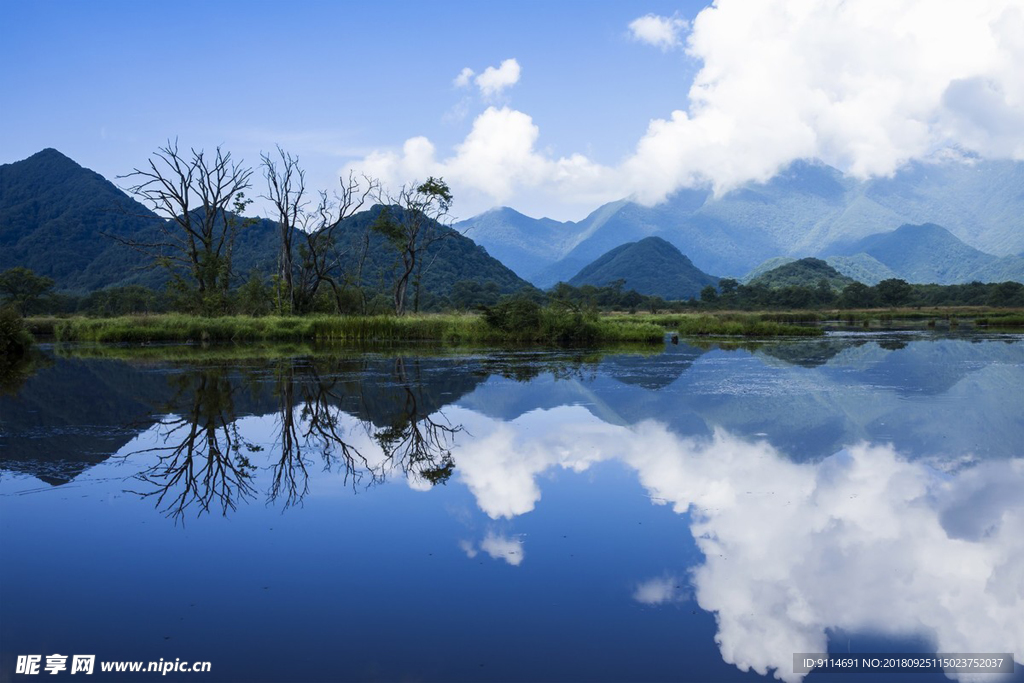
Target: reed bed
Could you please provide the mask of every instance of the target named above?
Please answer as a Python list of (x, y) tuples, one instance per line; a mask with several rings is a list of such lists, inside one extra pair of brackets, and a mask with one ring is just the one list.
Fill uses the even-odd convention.
[(824, 334), (823, 330), (816, 326), (792, 324), (766, 319), (760, 313), (724, 313), (720, 314), (683, 314), (639, 315), (635, 316), (638, 320), (655, 324), (684, 336), (729, 336), (762, 337), (797, 336), (801, 337), (820, 336)]
[(664, 331), (654, 325), (630, 321), (619, 321), (603, 318), (595, 320), (575, 320), (555, 314), (542, 316), (539, 327), (508, 332), (490, 327), (480, 316), (468, 314), (437, 314), (398, 316), (339, 316), (267, 317), (230, 316), (210, 318), (174, 314), (109, 318), (70, 318), (58, 321), (53, 325), (53, 335), (61, 342), (140, 343), (176, 342), (183, 343), (233, 342), (238, 343), (271, 342), (362, 342), (433, 341), (451, 344), (519, 342), (563, 343), (662, 342)]

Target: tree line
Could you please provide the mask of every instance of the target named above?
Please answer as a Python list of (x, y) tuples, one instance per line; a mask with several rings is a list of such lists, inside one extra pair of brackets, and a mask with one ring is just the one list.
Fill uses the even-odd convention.
[[(514, 295), (503, 295), (496, 283), (458, 280), (447, 294), (420, 294), (417, 310), (440, 311), (487, 310), (516, 299), (526, 299), (542, 306), (554, 305), (574, 310), (642, 312), (680, 312), (710, 310), (791, 310), (958, 306), (1024, 307), (1024, 284), (1014, 282), (992, 283), (975, 282), (957, 285), (911, 284), (899, 279), (886, 280), (872, 286), (854, 282), (838, 292), (820, 282), (817, 286), (791, 286), (774, 289), (761, 285), (744, 285), (733, 279), (722, 279), (718, 287), (706, 286), (697, 299), (671, 301), (626, 289), (624, 279), (602, 287), (590, 285), (574, 286), (561, 282), (545, 292), (529, 285)], [(81, 314), (93, 316), (115, 316), (141, 313), (186, 312), (173, 293), (136, 285), (109, 288), (80, 295), (54, 292), (54, 281), (20, 266), (0, 273), (0, 300), (26, 315), (51, 314)], [(365, 289), (347, 287), (339, 294), (329, 284), (291, 310), (297, 312), (356, 314), (394, 312), (394, 293), (377, 292), (367, 301)], [(228, 311), (248, 315), (267, 315), (280, 311), (282, 288), (269, 285), (259, 272), (254, 272), (243, 285), (220, 296)], [(303, 297), (309, 296), (305, 279), (297, 290)]]
[(709, 286), (701, 290), (700, 301), (689, 304), (714, 309), (762, 310), (767, 309), (846, 309), (900, 307), (969, 306), (1024, 307), (1024, 284), (1015, 282), (989, 283), (974, 282), (954, 285), (913, 284), (893, 277), (871, 286), (858, 282), (851, 283), (840, 291), (835, 291), (825, 279), (812, 286), (788, 286), (774, 289), (763, 285), (744, 285), (733, 279), (722, 279), (717, 288)]

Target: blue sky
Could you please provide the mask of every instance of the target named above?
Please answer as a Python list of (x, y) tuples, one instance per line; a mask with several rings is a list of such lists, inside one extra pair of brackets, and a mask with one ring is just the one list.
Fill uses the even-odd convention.
[[(28, 2), (4, 0), (5, 37), (0, 45), (2, 108), (0, 163), (12, 162), (51, 146), (111, 179), (140, 164), (170, 136), (197, 148), (221, 144), (250, 163), (278, 143), (301, 157), (313, 186), (328, 188), (345, 169), (365, 170), (393, 185), (438, 174), (451, 181), (461, 217), (504, 203), (536, 215), (579, 219), (603, 201), (629, 196), (654, 204), (682, 186), (707, 185), (722, 193), (747, 181), (765, 180), (795, 158), (818, 158), (856, 176), (887, 175), (903, 163), (951, 146), (980, 155), (1024, 158), (1024, 15), (1021, 0), (980, 0), (968, 3), (906, 0), (803, 3), (796, 0), (720, 0), (708, 10), (703, 2), (342, 3), (338, 2)], [(461, 89), (452, 82), (464, 67), (478, 74), (514, 58), (519, 78), (498, 93), (485, 93), (472, 79)], [(646, 40), (630, 24), (647, 14), (675, 30), (673, 45)]]
[(647, 11), (693, 16), (705, 3), (504, 3), (178, 2), (25, 2), (5, 1), (7, 32), (0, 46), (0, 59), (9, 66), (0, 73), (4, 124), (0, 130), (0, 162), (9, 163), (51, 146), (110, 178), (140, 164), (167, 138), (177, 136), (184, 145), (212, 146), (221, 143), (250, 162), (277, 143), (295, 151), (323, 185), (349, 160), (423, 134), (444, 148), (460, 141), (485, 103), (471, 97), (460, 120), (454, 110), (465, 97), (451, 82), (466, 65), (479, 71), (513, 57), (521, 64), (523, 77), (503, 101), (529, 112), (543, 131), (541, 143), (556, 155), (581, 150), (609, 164), (626, 155), (654, 115), (667, 114), (682, 101), (696, 64), (680, 52), (665, 53), (629, 39), (627, 23)]

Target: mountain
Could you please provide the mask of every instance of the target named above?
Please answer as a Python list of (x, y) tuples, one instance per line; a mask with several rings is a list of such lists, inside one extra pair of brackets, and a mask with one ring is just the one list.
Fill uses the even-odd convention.
[(899, 277), (909, 282), (946, 284), (965, 283), (974, 280), (976, 272), (995, 263), (999, 258), (968, 246), (943, 227), (931, 223), (919, 225), (904, 225), (895, 230), (868, 236), (845, 247), (841, 255), (865, 254), (887, 267)]
[[(989, 282), (1024, 281), (1024, 258), (1017, 256), (996, 257), (969, 247), (943, 227), (931, 224), (917, 225), (905, 225), (893, 231), (871, 235), (840, 247), (841, 254), (829, 255), (824, 262), (846, 277), (872, 286), (885, 279), (898, 278), (913, 283), (963, 284), (973, 281)], [(742, 282), (749, 283), (771, 270), (795, 260), (789, 257), (774, 257), (763, 262), (742, 278)]]
[(851, 278), (843, 275), (823, 260), (812, 258), (804, 258), (780, 266), (757, 277), (749, 283), (753, 286), (762, 285), (772, 289), (777, 289), (790, 286), (816, 287), (821, 280), (825, 280), (834, 291), (841, 291), (848, 285), (855, 281)]
[(143, 256), (102, 235), (107, 234), (125, 237), (151, 230), (158, 220), (154, 214), (98, 174), (81, 166), (54, 149), (46, 149), (24, 160), (0, 166), (0, 271), (15, 266), (23, 266), (57, 281), (59, 288), (72, 291), (86, 291), (117, 282), (127, 284), (147, 280), (144, 274), (133, 271), (133, 267), (144, 264)]
[(658, 237), (648, 237), (639, 241), (622, 245), (613, 249), (585, 267), (568, 282), (575, 286), (585, 285), (604, 286), (621, 279), (625, 281), (624, 289), (632, 289), (642, 294), (661, 297), (667, 300), (680, 300), (698, 296), (702, 288), (708, 285), (717, 285), (719, 279), (701, 271), (673, 245)]
[(1024, 256), (1006, 256), (984, 266), (973, 273), (972, 280), (984, 282), (999, 282), (1014, 281), (1024, 283)]
[[(541, 287), (569, 278), (581, 268), (614, 247), (650, 236), (659, 236), (686, 253), (700, 269), (739, 278), (770, 257), (853, 255), (844, 248), (872, 234), (893, 230), (904, 224), (938, 223), (971, 248), (999, 256), (1019, 255), (1024, 246), (1024, 162), (994, 161), (947, 156), (906, 164), (892, 177), (858, 181), (827, 165), (797, 160), (766, 183), (749, 183), (717, 198), (706, 190), (683, 189), (660, 204), (649, 208), (624, 199), (604, 205), (579, 222), (538, 221), (503, 209), (461, 222), (460, 226), (474, 227), (473, 235), (491, 254), (501, 254), (518, 245), (534, 245), (529, 249), (521, 248), (510, 263), (517, 272)], [(877, 277), (881, 271), (864, 275)]]
[[(81, 294), (106, 287), (137, 284), (161, 288), (169, 278), (165, 270), (153, 267), (150, 258), (117, 242), (111, 235), (152, 241), (158, 234), (161, 219), (97, 173), (83, 167), (54, 149), (46, 149), (24, 160), (0, 166), (0, 271), (19, 265), (56, 280), (58, 290)], [(423, 276), (423, 292), (436, 297), (445, 297), (459, 280), (494, 283), (500, 293), (511, 293), (528, 284), (468, 238), (455, 231), (426, 253), (424, 262), (431, 264)], [(269, 276), (275, 269), (279, 239), (277, 222), (261, 219), (240, 233), (233, 249), (233, 267), (239, 282), (254, 268)], [(364, 286), (389, 289), (397, 254), (380, 235), (373, 232), (363, 274)], [(336, 230), (341, 248), (345, 253), (343, 266), (354, 266), (364, 232), (380, 211), (378, 206), (350, 218)]]
[[(422, 286), (425, 292), (436, 297), (448, 297), (457, 281), (492, 282), (502, 294), (513, 293), (529, 284), (474, 242), (453, 228), (441, 228), (449, 233), (447, 237), (437, 242), (419, 256), (423, 263), (430, 264), (423, 276)], [(386, 292), (391, 290), (398, 255), (382, 235), (369, 230), (369, 247), (363, 269), (363, 286), (373, 289), (383, 287)], [(355, 272), (356, 260), (361, 252), (361, 243), (370, 226), (382, 209), (380, 205), (351, 217), (341, 224), (336, 232), (341, 250), (345, 252), (342, 262), (343, 271)], [(400, 215), (401, 209), (392, 207), (393, 212)]]
[(484, 213), (470, 221), (464, 221), (453, 226), (458, 230), (478, 243), (487, 245), (487, 252), (524, 278), (529, 279), (540, 270), (554, 262), (552, 255), (565, 251), (569, 242), (574, 236), (574, 223), (563, 223), (547, 218), (533, 219), (507, 207), (500, 207)]
[(844, 275), (865, 284), (872, 286), (885, 279), (899, 278), (898, 274), (877, 259), (865, 253), (860, 253), (848, 256), (831, 256), (825, 259), (828, 264)]
[(796, 258), (781, 256), (768, 259), (757, 266), (738, 280), (743, 284), (748, 284), (760, 276), (783, 265), (796, 261)]

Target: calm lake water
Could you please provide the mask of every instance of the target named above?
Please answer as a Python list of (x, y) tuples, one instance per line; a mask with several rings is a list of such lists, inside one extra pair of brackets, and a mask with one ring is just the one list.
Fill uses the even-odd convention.
[[(880, 332), (733, 348), (679, 344), (648, 351), (441, 351), (413, 345), (369, 352), (268, 349), (266, 357), (242, 358), (224, 349), (47, 349), (35, 368), (7, 381), (0, 402), (0, 680), (34, 680), (13, 674), (19, 654), (96, 654), (97, 660), (210, 661), (212, 673), (165, 676), (165, 680), (242, 681), (422, 680), (429, 681), (752, 681), (774, 676), (794, 682), (793, 652), (1012, 652), (1024, 659), (1024, 337)], [(157, 680), (160, 675), (119, 673), (90, 680)], [(851, 680), (851, 675), (818, 671), (806, 681)], [(908, 681), (949, 680), (939, 674), (913, 674)]]

